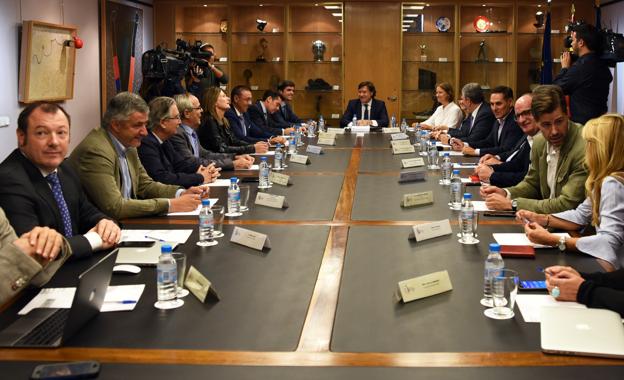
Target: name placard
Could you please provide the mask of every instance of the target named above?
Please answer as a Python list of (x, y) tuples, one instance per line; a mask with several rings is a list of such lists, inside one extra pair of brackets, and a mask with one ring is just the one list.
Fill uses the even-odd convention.
[(270, 194), (262, 192), (258, 192), (255, 200), (255, 204), (278, 209), (287, 208), (288, 206), (285, 200), (285, 196), (277, 195)]
[(269, 175), (269, 181), (275, 184), (283, 186), (287, 186), (291, 184), (290, 177), (291, 176), (287, 175), (275, 172), (276, 171), (271, 171)]
[(245, 246), (257, 250), (261, 251), (264, 249), (269, 250), (271, 247), (269, 239), (267, 235), (257, 232), (240, 227), (236, 226), (233, 231), (231, 236), (230, 241), (231, 242)]
[(272, 60), (272, 62), (279, 62), (281, 61), (281, 57), (273, 57)]
[(340, 61), (340, 57), (334, 56), (333, 55), (330, 59), (331, 62), (338, 62)]
[(401, 160), (403, 169), (404, 168), (408, 168), (424, 166), (425, 164), (424, 160), (421, 156), (416, 158), (404, 159)]
[(505, 61), (504, 60), (502, 57), (495, 57), (495, 60), (493, 60), (497, 63), (501, 63)]
[(396, 127), (390, 127), (388, 128), (382, 128), (382, 133), (387, 134), (392, 133), (396, 133), (400, 132), (400, 128)]
[(412, 226), (412, 231), (409, 236), (410, 239), (414, 239), (418, 242), (442, 236), (446, 235), (450, 235), (452, 232), (449, 220), (446, 219), (444, 220), (416, 225)]
[(317, 141), (317, 144), (322, 145), (327, 145), (331, 146), (336, 145), (335, 136), (336, 135), (331, 134), (329, 135), (333, 137), (319, 137)]
[(310, 163), (308, 156), (304, 155), (295, 154), (291, 154), (289, 161), (292, 163), (294, 163), (306, 165)]
[(446, 57), (439, 57), (438, 60), (440, 62), (448, 62), (448, 58)]
[(433, 191), (426, 191), (424, 192), (412, 193), (408, 194), (404, 194), (402, 199), (401, 206), (406, 208), (419, 206), (431, 204), (433, 203)]
[(259, 89), (259, 86), (255, 85), (252, 85), (250, 86), (251, 90), (256, 91)]
[(415, 153), (415, 149), (413, 145), (409, 145), (397, 146), (393, 145), (392, 147), (392, 151), (394, 155), (398, 154), (402, 154)]
[(319, 132), (318, 134), (318, 138), (336, 138), (336, 133), (332, 132)]
[(228, 60), (228, 58), (226, 57), (220, 57), (219, 60), (219, 62), (227, 62)]
[(422, 181), (425, 180), (426, 172), (417, 170), (413, 170), (411, 171), (407, 171), (401, 172), (399, 180), (399, 183), (418, 181)]
[(340, 134), (345, 134), (345, 130), (342, 128), (329, 127), (328, 129), (327, 127), (327, 133)]
[(369, 133), (370, 131), (370, 125), (365, 125), (367, 126), (352, 126), (351, 128), (351, 132), (354, 133)]
[(399, 133), (395, 133), (391, 134), (391, 139), (394, 141), (406, 140), (406, 138), (409, 142), (409, 137), (407, 134), (400, 132)]
[(218, 300), (220, 300), (220, 298), (211, 282), (203, 275), (193, 266), (190, 266), (188, 273), (184, 282), (184, 286), (201, 302), (204, 303), (208, 295), (212, 295), (214, 297)]
[(331, 119), (338, 119), (341, 117), (339, 116), (341, 115), (337, 114), (333, 113), (335, 114), (331, 114)]
[(452, 290), (452, 285), (448, 273), (445, 269), (444, 271), (436, 272), (422, 276), (402, 281), (398, 283), (398, 290), (400, 298), (404, 304), (414, 300), (424, 298)]
[(412, 145), (410, 141), (408, 140), (403, 139), (401, 140), (392, 140), (391, 139), (390, 144), (392, 147), (399, 146), (410, 146)]
[(313, 145), (308, 145), (306, 149), (306, 151), (307, 153), (318, 154), (318, 155), (323, 154), (323, 150), (322, 147)]

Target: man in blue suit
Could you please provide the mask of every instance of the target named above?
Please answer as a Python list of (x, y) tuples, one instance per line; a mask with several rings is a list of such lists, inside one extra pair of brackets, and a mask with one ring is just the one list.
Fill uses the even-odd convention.
[(292, 127), (281, 127), (275, 124), (271, 114), (278, 112), (279, 106), (281, 103), (281, 97), (276, 91), (270, 90), (266, 90), (261, 99), (254, 104), (250, 105), (248, 109), (248, 114), (251, 121), (255, 126), (269, 133), (273, 136), (277, 136), (288, 135), (296, 130)]
[(284, 80), (278, 85), (277, 89), (281, 99), (281, 102), (277, 111), (270, 115), (275, 125), (282, 128), (287, 128), (297, 124), (301, 124), (302, 120), (295, 114), (291, 106), (295, 91), (295, 82), (288, 80)]
[(369, 81), (363, 81), (358, 86), (358, 99), (354, 99), (350, 100), (344, 113), (340, 123), (340, 127), (346, 127), (351, 123), (354, 116), (355, 116), (357, 120), (369, 120), (371, 127), (382, 128), (388, 127), (389, 122), (386, 107), (383, 101), (375, 99), (376, 91), (374, 84)]

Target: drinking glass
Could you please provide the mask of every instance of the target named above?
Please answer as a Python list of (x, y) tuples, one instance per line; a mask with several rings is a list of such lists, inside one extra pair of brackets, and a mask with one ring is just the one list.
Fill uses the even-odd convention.
[(224, 218), (224, 213), (225, 211), (224, 206), (218, 205), (212, 205), (211, 209), (213, 213), (213, 238), (219, 238), (224, 236), (222, 230)]
[(514, 317), (514, 308), (518, 287), (519, 278), (516, 271), (509, 269), (502, 269), (491, 278), (491, 288), (493, 304), (493, 307), (485, 310), (484, 313), (489, 318), (502, 320), (506, 319), (510, 319)]
[(181, 252), (172, 252), (172, 256), (176, 262), (177, 268), (177, 297), (182, 298), (188, 295), (189, 291), (183, 287), (184, 282), (186, 273), (186, 255)]
[(241, 186), (240, 187), (240, 209), (243, 213), (244, 212), (249, 210), (248, 205), (247, 207), (250, 194), (250, 189), (249, 185), (243, 185)]

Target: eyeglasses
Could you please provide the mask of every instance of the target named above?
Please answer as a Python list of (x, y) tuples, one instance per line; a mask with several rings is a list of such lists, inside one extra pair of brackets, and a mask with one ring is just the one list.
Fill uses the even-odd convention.
[(198, 107), (192, 107), (193, 110), (202, 110), (204, 109), (200, 106)]
[(166, 117), (162, 120), (175, 120), (173, 119), (181, 120), (180, 114), (170, 117)]
[(522, 116), (527, 117), (532, 115), (532, 111), (529, 109), (524, 111), (523, 111), (519, 113), (515, 113), (516, 120)]

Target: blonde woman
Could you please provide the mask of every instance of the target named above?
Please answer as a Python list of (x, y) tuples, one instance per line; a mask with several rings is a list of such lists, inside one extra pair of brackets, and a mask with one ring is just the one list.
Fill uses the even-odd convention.
[[(582, 130), (582, 135), (586, 142), (586, 163), (589, 173), (585, 186), (587, 197), (584, 202), (575, 209), (550, 215), (538, 214), (523, 210), (517, 213), (518, 219), (526, 221), (525, 232), (531, 242), (556, 246), (563, 250), (577, 250), (605, 261), (614, 268), (620, 268), (624, 262), (624, 155), (621, 150), (624, 145), (624, 116), (616, 114), (608, 114), (595, 119), (590, 120)], [(551, 228), (567, 230), (578, 230), (590, 224), (595, 227), (597, 234), (578, 238), (561, 238), (549, 232), (544, 228)]]

